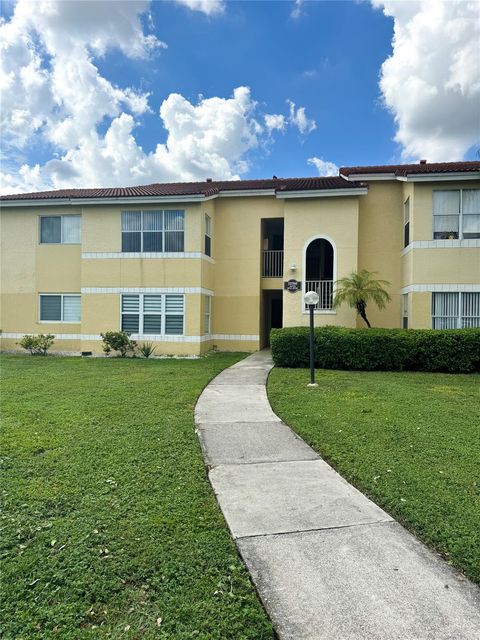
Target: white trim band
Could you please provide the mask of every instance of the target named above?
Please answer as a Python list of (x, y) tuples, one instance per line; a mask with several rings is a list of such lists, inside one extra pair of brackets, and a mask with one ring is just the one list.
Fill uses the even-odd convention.
[(467, 171), (465, 172), (448, 172), (426, 173), (411, 173), (404, 176), (398, 176), (394, 173), (351, 173), (347, 175), (340, 173), (341, 177), (349, 181), (384, 181), (389, 180), (405, 182), (436, 182), (468, 180), (476, 180), (480, 179), (480, 172), (474, 171)]
[(56, 339), (63, 340), (78, 340), (101, 339), (99, 335), (92, 336), (79, 334), (58, 334), (60, 333), (53, 334), (46, 332), (42, 334), (27, 331), (22, 333), (4, 332), (0, 333), (0, 338), (16, 339), (20, 339), (27, 335), (31, 335), (35, 336), (48, 334), (53, 335)]
[[(137, 340), (146, 340), (158, 342), (175, 343), (198, 343), (210, 341), (259, 341), (259, 335), (227, 334), (220, 334), (197, 336), (150, 335), (141, 334), (132, 334), (132, 339)], [(101, 341), (101, 336), (96, 334), (63, 334), (57, 333), (53, 334), (56, 339), (63, 340)], [(0, 338), (15, 339), (21, 339), (25, 335), (32, 335), (36, 336), (41, 334), (33, 332), (13, 333), (15, 332), (5, 332), (0, 334)]]
[(350, 182), (355, 181), (377, 181), (396, 180), (395, 173), (385, 173), (381, 174), (375, 173), (365, 173), (361, 174), (360, 173), (356, 174), (351, 174), (347, 175), (343, 174), (340, 174), (341, 177)]
[(259, 335), (232, 334), (231, 334), (213, 334), (209, 336), (203, 336), (208, 340), (231, 341), (259, 341), (260, 338)]
[(412, 284), (401, 288), (401, 294), (416, 292), (480, 292), (480, 283), (476, 284)]
[(166, 259), (202, 259), (208, 262), (215, 263), (214, 259), (200, 252), (118, 252), (85, 252), (81, 254), (81, 259)]
[(112, 197), (82, 198), (40, 198), (5, 200), (0, 202), (2, 207), (23, 207), (28, 206), (32, 207), (45, 206), (55, 206), (62, 205), (79, 206), (97, 204), (107, 205), (142, 204), (181, 203), (190, 203), (203, 202), (217, 196), (205, 196), (202, 194), (194, 195), (153, 196), (134, 196)]
[(413, 241), (401, 251), (401, 255), (406, 255), (413, 249), (427, 249), (450, 248), (480, 248), (480, 239), (453, 239), (449, 240), (437, 240), (417, 241)]
[(131, 288), (125, 287), (85, 287), (81, 289), (81, 294), (118, 294), (141, 293), (151, 293), (166, 294), (170, 293), (187, 294), (203, 294), (212, 296), (215, 294), (212, 290), (201, 287), (135, 287)]
[(365, 195), (369, 193), (367, 188), (347, 188), (345, 189), (333, 189), (313, 190), (283, 191), (279, 191), (275, 194), (277, 199), (306, 198), (331, 197), (339, 197)]
[(260, 189), (240, 190), (222, 190), (218, 192), (218, 197), (235, 197), (268, 196), (275, 196), (275, 189), (271, 189)]
[(480, 171), (468, 171), (466, 172), (456, 172), (413, 174), (408, 174), (405, 176), (398, 176), (397, 180), (404, 182), (436, 182), (453, 181), (476, 180), (480, 179)]

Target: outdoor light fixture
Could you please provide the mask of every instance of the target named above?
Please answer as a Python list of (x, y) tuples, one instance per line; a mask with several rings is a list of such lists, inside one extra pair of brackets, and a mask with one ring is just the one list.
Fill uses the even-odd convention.
[(317, 292), (313, 291), (309, 291), (304, 295), (304, 300), (309, 309), (310, 319), (310, 335), (309, 339), (310, 345), (310, 382), (307, 387), (316, 387), (319, 385), (315, 383), (314, 356), (314, 307), (318, 304), (319, 300), (319, 296)]
[(293, 273), (294, 270), (295, 272), (297, 268), (296, 265), (297, 264), (291, 264), (290, 269)]

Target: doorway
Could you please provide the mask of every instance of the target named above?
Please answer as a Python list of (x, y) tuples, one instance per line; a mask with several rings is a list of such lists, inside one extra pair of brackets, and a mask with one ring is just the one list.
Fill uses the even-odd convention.
[(272, 328), (281, 328), (283, 325), (283, 290), (265, 290), (262, 293), (263, 323), (262, 348), (270, 346), (270, 332)]

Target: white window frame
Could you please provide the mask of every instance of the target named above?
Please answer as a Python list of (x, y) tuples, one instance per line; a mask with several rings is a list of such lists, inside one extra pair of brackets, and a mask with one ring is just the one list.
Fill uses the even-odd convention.
[[(301, 293), (299, 300), (300, 308), (302, 315), (308, 315), (310, 310), (306, 307), (304, 297), (306, 292), (305, 287), (306, 277), (306, 257), (308, 248), (313, 241), (319, 239), (323, 239), (327, 241), (332, 245), (333, 251), (333, 277), (332, 300), (335, 296), (336, 291), (337, 271), (337, 247), (335, 241), (329, 236), (325, 234), (319, 234), (309, 238), (304, 245), (302, 255), (302, 272), (304, 276)], [(336, 315), (338, 310), (334, 307), (331, 309), (314, 309), (314, 315)]]
[[(120, 309), (120, 330), (123, 330), (123, 303), (122, 305), (123, 296), (127, 296), (131, 297), (135, 296), (139, 296), (139, 332), (130, 334), (136, 339), (140, 336), (150, 337), (157, 336), (167, 341), (171, 337), (185, 336), (186, 303), (185, 294), (173, 293), (160, 294), (159, 293), (124, 293), (119, 295)], [(165, 333), (167, 315), (181, 315), (177, 314), (166, 313), (166, 298), (170, 296), (182, 296), (183, 300), (182, 332), (177, 334)], [(161, 316), (161, 332), (158, 334), (148, 334), (143, 332), (144, 326), (144, 315), (157, 315)], [(144, 313), (144, 296), (156, 296), (161, 298), (161, 313), (155, 312)], [(125, 313), (125, 315), (137, 315), (133, 314)]]
[(208, 295), (205, 295), (205, 299), (204, 320), (204, 335), (211, 335), (211, 306), (212, 296)]
[[(432, 329), (436, 329), (435, 324), (435, 320), (438, 318), (455, 318), (455, 328), (458, 329), (464, 328), (463, 326), (463, 322), (465, 318), (476, 318), (480, 316), (463, 316), (463, 296), (468, 295), (472, 293), (478, 295), (480, 298), (480, 289), (479, 291), (467, 292), (432, 292), (431, 309), (432, 325)], [(457, 295), (457, 305), (458, 311), (456, 316), (454, 315), (447, 316), (441, 315), (434, 315), (433, 311), (434, 309), (434, 296), (437, 295)], [(480, 321), (478, 325), (480, 328)]]
[[(434, 237), (435, 231), (435, 214), (433, 210), (433, 193), (435, 192), (439, 193), (447, 191), (458, 191), (460, 198), (458, 218), (458, 238), (452, 239), (450, 240), (469, 240), (469, 238), (464, 238), (463, 223), (463, 192), (466, 191), (472, 191), (470, 190), (480, 191), (480, 189), (465, 189), (461, 188), (459, 189), (434, 189), (432, 193), (432, 239), (437, 241), (441, 239), (439, 239)], [(464, 214), (467, 216), (476, 214)], [(447, 215), (458, 215), (456, 214), (444, 214)]]
[[(59, 323), (66, 324), (81, 324), (81, 293), (40, 293), (38, 296), (38, 323), (43, 324), (55, 324)], [(51, 297), (53, 296), (61, 298), (61, 320), (41, 320), (41, 297)], [(80, 316), (79, 320), (75, 321), (63, 320), (64, 314), (64, 304), (63, 297), (78, 297), (80, 300)]]
[[(206, 255), (210, 257), (212, 256), (212, 219), (206, 212), (205, 214), (205, 242), (204, 250)], [(206, 251), (206, 238), (208, 237), (210, 241), (210, 251), (208, 254)]]
[[(404, 202), (404, 212), (403, 221), (404, 219), (403, 228), (403, 248), (407, 247), (411, 243), (410, 232), (410, 196), (408, 196)], [(408, 224), (408, 241), (406, 244), (405, 240), (406, 228)]]
[[(175, 253), (182, 254), (185, 250), (185, 209), (171, 209), (129, 210), (126, 209), (121, 211), (120, 226), (121, 236), (120, 240), (122, 253), (130, 254), (133, 253)], [(152, 232), (149, 230), (144, 230), (144, 213), (150, 213), (155, 212), (162, 213), (162, 229), (155, 232), (162, 234), (162, 251), (158, 252), (144, 251), (144, 232)], [(183, 228), (181, 232), (183, 233), (183, 249), (179, 251), (165, 251), (166, 240), (166, 234), (173, 233), (178, 233), (181, 231), (169, 230), (165, 230), (165, 213), (171, 212), (174, 211), (182, 212), (183, 224)], [(122, 227), (122, 213), (140, 213), (140, 230), (136, 231), (124, 231)], [(140, 252), (132, 251), (123, 251), (123, 233), (140, 233)]]
[[(404, 329), (410, 328), (408, 327), (409, 321), (409, 300), (408, 293), (404, 293), (406, 294), (402, 294), (402, 328), (406, 328)], [(405, 322), (406, 319), (406, 324)]]
[[(55, 214), (53, 215), (39, 215), (39, 244), (44, 245), (58, 245), (62, 244), (73, 245), (82, 245), (82, 214)], [(42, 220), (47, 218), (61, 218), (61, 224), (60, 228), (61, 232), (60, 242), (42, 242)], [(66, 218), (71, 218), (76, 217), (80, 218), (80, 240), (77, 242), (68, 242), (64, 241), (63, 234), (64, 236), (63, 220)]]

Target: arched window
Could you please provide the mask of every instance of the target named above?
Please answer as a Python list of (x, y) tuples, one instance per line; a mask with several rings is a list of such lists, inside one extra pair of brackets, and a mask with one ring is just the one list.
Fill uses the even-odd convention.
[(305, 292), (313, 290), (319, 294), (320, 299), (316, 308), (320, 310), (332, 310), (332, 306), (334, 275), (334, 248), (331, 242), (324, 238), (316, 238), (309, 243), (306, 249), (305, 262)]

